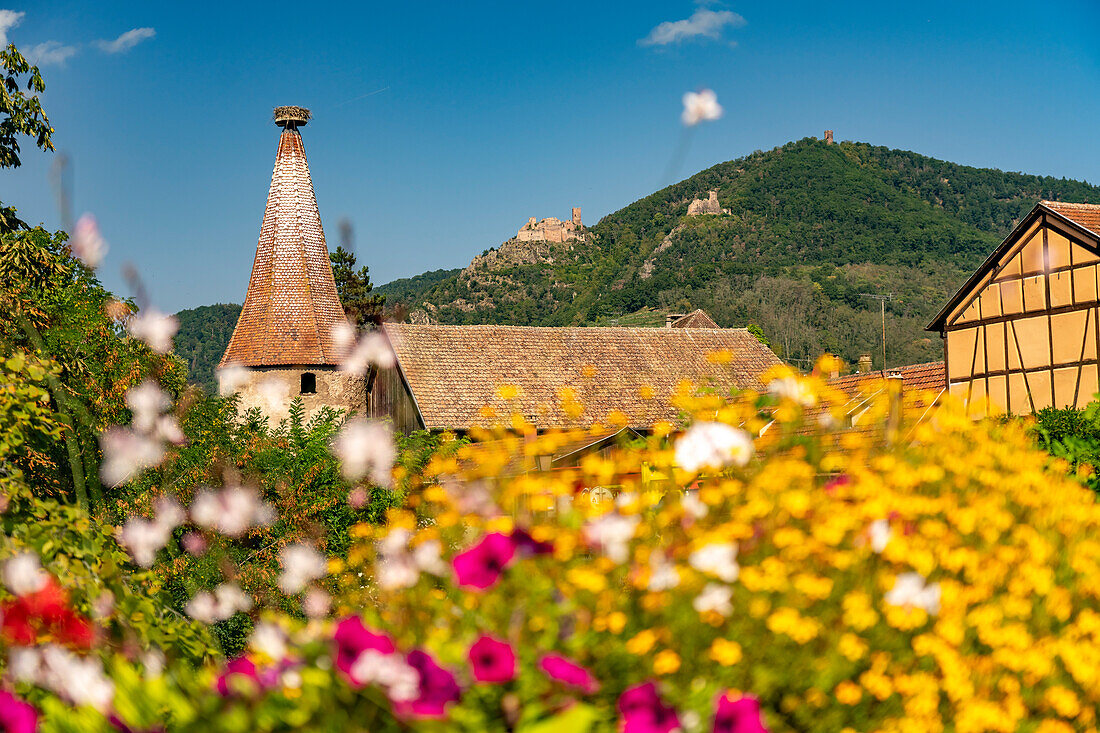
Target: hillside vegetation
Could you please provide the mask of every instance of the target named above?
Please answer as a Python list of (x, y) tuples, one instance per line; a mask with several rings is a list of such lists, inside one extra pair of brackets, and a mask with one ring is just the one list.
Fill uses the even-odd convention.
[[(1076, 181), (963, 166), (913, 153), (858, 143), (826, 144), (813, 138), (714, 166), (607, 216), (591, 229), (591, 242), (551, 245), (551, 254), (532, 264), (428, 273), (379, 287), (391, 306), (401, 303), (442, 323), (496, 323), (526, 325), (557, 325), (631, 322), (622, 318), (638, 311), (684, 311), (700, 306), (725, 327), (759, 323), (782, 357), (798, 362), (830, 350), (851, 361), (864, 351), (881, 361), (879, 304), (862, 294), (893, 294), (887, 305), (888, 363), (893, 365), (941, 358), (941, 341), (923, 327), (976, 266), (1039, 199), (1100, 202), (1100, 187)], [(728, 215), (686, 216), (689, 202), (715, 188)]]
[(231, 337), (241, 310), (241, 304), (218, 304), (183, 310), (175, 314), (180, 324), (174, 343), (174, 352), (187, 363), (189, 381), (205, 388), (209, 394), (217, 394), (217, 384), (214, 372), (223, 355)]

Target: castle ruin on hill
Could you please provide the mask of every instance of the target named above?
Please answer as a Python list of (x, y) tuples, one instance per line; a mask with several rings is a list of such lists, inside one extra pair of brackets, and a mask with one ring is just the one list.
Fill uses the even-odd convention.
[(584, 229), (581, 219), (581, 207), (573, 207), (571, 221), (563, 221), (553, 217), (546, 218), (536, 222), (536, 217), (530, 217), (527, 223), (519, 229), (515, 238), (520, 242), (533, 241), (562, 242), (578, 240), (584, 241)]

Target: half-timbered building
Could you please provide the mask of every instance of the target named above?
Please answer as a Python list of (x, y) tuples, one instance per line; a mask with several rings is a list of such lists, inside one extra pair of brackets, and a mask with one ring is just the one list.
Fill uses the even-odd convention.
[(1028, 414), (1049, 406), (1064, 407), (1083, 406), (1098, 392), (1098, 354), (1100, 350), (1100, 287), (1097, 270), (1100, 263), (1100, 205), (1040, 201), (986, 260), (927, 327), (942, 334), (949, 393), (966, 401), (973, 416), (997, 412)]

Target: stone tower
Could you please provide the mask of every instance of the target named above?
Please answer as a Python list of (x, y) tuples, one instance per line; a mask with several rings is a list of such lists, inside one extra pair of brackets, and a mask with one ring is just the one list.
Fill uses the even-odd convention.
[[(300, 131), (311, 118), (309, 110), (299, 107), (279, 107), (274, 110), (275, 122), (282, 130), (250, 280), (241, 314), (218, 369), (219, 388), (224, 395), (234, 381), (241, 394), (241, 411), (256, 406), (274, 422), (286, 417), (290, 401), (300, 396), (308, 416), (326, 405), (348, 409), (363, 408), (365, 397), (362, 379), (339, 371), (334, 328), (346, 328), (347, 321), (338, 296)], [(246, 367), (246, 376), (237, 369), (229, 372), (228, 367)]]
[(582, 226), (581, 215), (581, 207), (572, 207), (572, 221), (575, 226), (580, 227)]
[(834, 137), (833, 130), (825, 130), (824, 135), (824, 139), (827, 144), (832, 144), (834, 141)]

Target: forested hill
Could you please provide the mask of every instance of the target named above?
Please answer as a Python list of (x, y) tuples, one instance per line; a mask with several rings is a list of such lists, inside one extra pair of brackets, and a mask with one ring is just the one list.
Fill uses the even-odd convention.
[(236, 304), (217, 304), (182, 310), (176, 314), (179, 324), (179, 329), (174, 340), (174, 352), (187, 363), (189, 381), (202, 386), (212, 394), (216, 394), (217, 386), (214, 370), (221, 359), (231, 337), (242, 307)]
[[(940, 338), (922, 329), (945, 301), (1024, 214), (1040, 199), (1100, 202), (1100, 187), (1070, 180), (975, 168), (861, 143), (830, 144), (806, 139), (715, 166), (612, 213), (591, 228), (590, 242), (542, 246), (540, 253), (503, 257), (456, 272), (435, 272), (378, 289), (410, 307), (441, 323), (500, 323), (546, 325), (613, 323), (629, 314), (704, 308), (723, 326), (759, 324), (782, 357), (806, 361), (829, 349), (852, 361), (862, 352), (881, 353), (879, 304), (861, 294), (893, 294), (887, 305), (889, 365), (941, 358)], [(729, 214), (687, 216), (688, 203), (716, 188), (721, 207)]]

